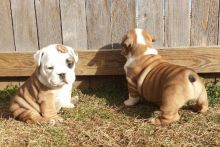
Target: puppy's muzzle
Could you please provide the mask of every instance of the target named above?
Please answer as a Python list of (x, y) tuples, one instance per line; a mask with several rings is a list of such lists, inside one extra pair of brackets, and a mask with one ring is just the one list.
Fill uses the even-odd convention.
[(64, 81), (66, 76), (66, 73), (61, 73), (59, 74), (58, 74), (60, 78), (60, 79)]

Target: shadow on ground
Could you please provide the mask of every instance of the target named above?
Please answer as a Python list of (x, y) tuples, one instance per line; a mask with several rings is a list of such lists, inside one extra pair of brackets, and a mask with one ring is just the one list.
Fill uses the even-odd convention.
[(12, 95), (14, 95), (18, 88), (17, 84), (16, 86), (7, 87), (5, 90), (0, 90), (0, 117), (3, 118), (4, 118), (8, 119), (10, 117), (9, 108), (9, 102)]
[(107, 84), (98, 88), (91, 88), (83, 90), (82, 89), (82, 93), (87, 95), (90, 96), (94, 96), (98, 99), (104, 99), (107, 106), (114, 107), (114, 109), (116, 109), (118, 113), (122, 113), (129, 116), (137, 118), (146, 119), (147, 119), (153, 116), (154, 113), (153, 112), (160, 109), (155, 105), (151, 103), (143, 102), (131, 107), (127, 107), (123, 104), (124, 100), (126, 100), (128, 96), (127, 88), (126, 86), (126, 82), (122, 83), (115, 81), (108, 84)]

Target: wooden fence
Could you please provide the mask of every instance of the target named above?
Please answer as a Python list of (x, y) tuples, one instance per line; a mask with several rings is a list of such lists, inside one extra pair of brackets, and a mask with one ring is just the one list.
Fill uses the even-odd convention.
[[(217, 46), (220, 44), (219, 15), (219, 0), (1, 0), (0, 7), (0, 75), (1, 79), (7, 77), (18, 77), (29, 76), (35, 67), (33, 62), (32, 55), (33, 52), (49, 44), (56, 43), (61, 43), (70, 46), (79, 50), (80, 56), (80, 61), (77, 67), (77, 75), (120, 75), (124, 73), (122, 68), (124, 60), (117, 49), (122, 38), (130, 29), (137, 27), (145, 29), (155, 36), (156, 40), (154, 47), (161, 49), (160, 53), (171, 62), (192, 67), (201, 73), (220, 73), (220, 47)], [(101, 48), (101, 52), (96, 50)]]

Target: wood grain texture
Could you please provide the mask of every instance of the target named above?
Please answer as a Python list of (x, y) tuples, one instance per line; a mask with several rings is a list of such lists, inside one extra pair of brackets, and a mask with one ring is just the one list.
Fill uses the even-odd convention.
[(0, 75), (3, 77), (7, 77), (24, 76), (30, 76), (32, 72), (33, 72), (35, 67), (33, 57), (33, 53), (30, 52), (26, 53), (22, 52), (18, 52), (16, 53), (0, 53)]
[(59, 1), (60, 0), (35, 0), (36, 11), (37, 17), (37, 23), (39, 40), (39, 44), (40, 48), (44, 47), (50, 44), (57, 43), (62, 43), (62, 38), (60, 14)]
[(135, 0), (112, 0), (112, 7), (111, 24), (112, 30), (111, 39), (113, 44), (113, 48), (118, 48), (120, 43), (121, 43), (123, 36), (130, 30), (134, 28), (135, 28)]
[(9, 0), (1, 0), (0, 9), (0, 33), (1, 31), (0, 40), (0, 51), (13, 51), (15, 50), (13, 34), (12, 21), (11, 17), (10, 2)]
[(63, 42), (64, 44), (72, 47), (75, 48), (87, 49), (87, 38), (86, 21), (85, 4), (85, 0), (61, 0), (60, 3), (61, 12), (62, 26)]
[(111, 34), (110, 11), (110, 0), (98, 0), (94, 2), (94, 0), (86, 0), (86, 13), (87, 27), (88, 49), (95, 48), (103, 48), (103, 47), (108, 45), (111, 44)]
[(219, 4), (219, 0), (193, 0), (192, 3), (192, 9), (191, 28), (191, 45), (201, 46), (216, 45), (217, 45), (218, 39), (218, 24)]
[(190, 44), (190, 15), (189, 4), (189, 0), (165, 0), (165, 46), (168, 47), (187, 46), (191, 45)]
[[(122, 68), (125, 62), (125, 58), (120, 55), (120, 51), (116, 50), (104, 50), (100, 51), (94, 50), (90, 50), (92, 51), (79, 52), (79, 62), (77, 65), (76, 69), (76, 73), (79, 75), (113, 75), (116, 73), (123, 73), (124, 71), (124, 69)], [(95, 71), (94, 69), (95, 67)]]
[(164, 28), (163, 9), (163, 0), (137, 0), (136, 3), (137, 10), (136, 11), (136, 17), (137, 15), (136, 21), (137, 27), (140, 28), (147, 30), (150, 34), (155, 37), (156, 41), (154, 44), (154, 47), (163, 47), (164, 45)]
[(16, 51), (30, 51), (37, 50), (38, 48), (38, 44), (37, 31), (35, 13), (34, 0), (11, 0), (12, 13), (13, 21), (14, 35), (15, 37)]
[(218, 46), (214, 47), (201, 47), (177, 48), (167, 48), (159, 50), (159, 54), (160, 54), (171, 63), (179, 65), (187, 66), (188, 67), (193, 68), (196, 72), (201, 73), (216, 73), (220, 72), (220, 58), (219, 60), (220, 54), (220, 47), (216, 47)]
[[(159, 49), (159, 53), (166, 59), (171, 63), (186, 66), (192, 68), (199, 73), (220, 73), (220, 59), (219, 61), (220, 53), (220, 47), (191, 47), (189, 48), (165, 48)], [(82, 51), (84, 50), (79, 51), (79, 61), (76, 68), (76, 74), (81, 76), (96, 75), (123, 75), (124, 71), (123, 67), (125, 62), (125, 58), (120, 54), (120, 50), (113, 49), (114, 50), (94, 50)], [(0, 77), (30, 76), (33, 71), (35, 67), (33, 59), (33, 52), (18, 52), (16, 53), (0, 53)]]

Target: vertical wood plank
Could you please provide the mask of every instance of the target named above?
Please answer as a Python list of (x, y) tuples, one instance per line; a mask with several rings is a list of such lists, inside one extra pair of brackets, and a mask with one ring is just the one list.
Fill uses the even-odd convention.
[(155, 37), (156, 41), (154, 44), (154, 47), (162, 47), (164, 44), (164, 28), (163, 9), (163, 0), (136, 0), (136, 13), (137, 11), (136, 18), (137, 16), (136, 21), (137, 27), (140, 28), (147, 30), (151, 35)]
[(213, 45), (217, 45), (218, 37), (218, 22), (219, 4), (219, 0), (193, 0), (192, 3), (192, 9), (191, 28), (191, 45), (202, 46)]
[(36, 22), (35, 13), (34, 0), (11, 0), (12, 13), (13, 21), (14, 35), (15, 37), (16, 51), (28, 51), (37, 50), (38, 48), (38, 42), (37, 33)]
[(118, 48), (118, 45), (116, 44), (120, 44), (123, 36), (130, 30), (134, 28), (135, 28), (135, 0), (112, 0), (112, 15), (111, 19), (112, 35), (112, 42), (114, 46), (112, 47), (117, 48)]
[(0, 51), (13, 51), (15, 50), (13, 34), (12, 22), (11, 18), (11, 14), (10, 1), (8, 0), (1, 0), (0, 9), (0, 33), (1, 31), (0, 40)]
[(48, 45), (49, 44), (58, 43), (62, 43), (62, 38), (60, 14), (59, 1), (60, 0), (35, 0), (36, 11), (37, 17), (37, 23), (39, 40), (39, 44), (40, 48), (41, 48)]
[(189, 0), (165, 0), (165, 46), (171, 47), (182, 46), (189, 46), (190, 44), (190, 17)]
[(60, 3), (61, 13), (62, 25), (63, 39), (63, 43), (66, 45), (68, 45), (74, 48), (87, 49), (87, 38), (86, 21), (85, 4), (85, 0), (61, 0)]
[(87, 29), (88, 35), (87, 33), (88, 43), (88, 47), (89, 49), (96, 48), (104, 48), (108, 45), (111, 44), (111, 40), (110, 13), (110, 0), (96, 0), (98, 1), (90, 0), (86, 0), (86, 12), (87, 18), (86, 16), (87, 22)]

